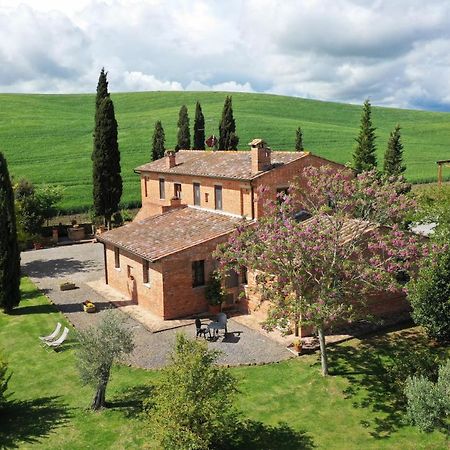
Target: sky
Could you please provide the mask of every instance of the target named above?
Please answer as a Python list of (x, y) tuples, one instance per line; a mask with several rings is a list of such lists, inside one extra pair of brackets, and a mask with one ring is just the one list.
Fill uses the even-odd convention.
[(139, 91), (204, 90), (270, 93), (316, 99), (360, 104), (367, 98), (377, 105), (419, 109), (450, 111), (450, 0), (155, 0), (0, 0), (0, 92), (43, 93), (64, 93), (95, 92), (99, 71), (103, 66), (108, 72), (110, 92)]

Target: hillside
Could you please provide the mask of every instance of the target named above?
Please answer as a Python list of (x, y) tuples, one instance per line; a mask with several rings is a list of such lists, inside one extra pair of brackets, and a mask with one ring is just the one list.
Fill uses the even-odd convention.
[[(58, 183), (66, 186), (63, 208), (67, 210), (88, 209), (91, 203), (91, 160), (94, 107), (94, 95), (46, 95), (0, 94), (0, 148), (6, 155), (11, 173), (17, 178), (26, 177), (37, 183)], [(296, 126), (302, 125), (306, 150), (342, 163), (351, 161), (355, 138), (358, 132), (361, 106), (324, 102), (272, 95), (234, 93), (233, 103), (241, 149), (246, 149), (249, 141), (256, 137), (264, 138), (274, 150), (293, 150)], [(184, 104), (188, 105), (192, 127), (196, 99), (201, 102), (206, 121), (206, 135), (216, 133), (226, 92), (142, 92), (138, 93), (112, 93), (118, 124), (124, 186), (123, 204), (139, 202), (139, 188), (138, 177), (132, 170), (150, 159), (150, 143), (155, 121), (161, 120), (165, 129), (167, 148), (173, 148), (176, 141), (176, 127), (179, 107)], [(377, 129), (378, 159), (381, 164), (389, 133), (397, 122), (401, 124), (407, 169), (406, 176), (412, 182), (434, 181), (436, 177), (436, 159), (450, 159), (450, 114), (374, 107), (373, 120)], [(450, 179), (449, 170), (445, 178)]]

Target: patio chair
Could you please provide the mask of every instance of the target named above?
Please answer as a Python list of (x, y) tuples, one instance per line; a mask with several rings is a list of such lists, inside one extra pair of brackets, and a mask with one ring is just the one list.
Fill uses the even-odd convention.
[(209, 330), (208, 326), (206, 326), (202, 325), (201, 320), (198, 318), (195, 319), (196, 333), (196, 337), (202, 336), (206, 339), (207, 336), (206, 336), (209, 331)]
[(58, 322), (55, 329), (50, 335), (46, 336), (39, 336), (39, 340), (49, 342), (55, 340), (61, 329), (61, 324), (62, 323)]
[(209, 330), (213, 330), (214, 334), (218, 334), (219, 330), (222, 329), (224, 330), (224, 336), (228, 335), (227, 334), (227, 317), (225, 313), (219, 313), (217, 316), (217, 321), (211, 322), (208, 326)]
[(43, 341), (43, 343), (48, 347), (46, 348), (51, 348), (55, 350), (59, 348), (65, 341), (67, 338), (69, 331), (70, 330), (66, 327), (65, 326), (63, 332), (61, 335), (57, 340), (48, 342), (47, 341)]

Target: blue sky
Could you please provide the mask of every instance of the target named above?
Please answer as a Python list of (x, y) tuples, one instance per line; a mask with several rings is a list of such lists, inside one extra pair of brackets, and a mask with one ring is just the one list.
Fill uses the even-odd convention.
[(271, 93), (342, 102), (360, 103), (368, 97), (377, 105), (450, 111), (450, 0), (372, 0), (208, 0), (68, 0), (0, 0), (0, 92), (29, 92), (54, 93), (94, 92), (99, 71), (103, 65), (109, 71), (110, 92), (153, 90), (216, 90)]

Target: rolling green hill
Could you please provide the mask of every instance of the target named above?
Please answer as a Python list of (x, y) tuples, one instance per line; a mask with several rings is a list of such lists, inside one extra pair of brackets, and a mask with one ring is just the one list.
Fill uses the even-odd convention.
[[(94, 118), (94, 95), (44, 95), (0, 94), (0, 148), (6, 155), (11, 173), (17, 178), (26, 177), (37, 183), (53, 183), (66, 185), (63, 207), (66, 211), (88, 209), (91, 204), (91, 168), (92, 134)], [(272, 95), (234, 93), (233, 104), (241, 148), (246, 149), (249, 141), (256, 137), (264, 138), (274, 150), (293, 150), (296, 126), (302, 125), (306, 150), (342, 163), (351, 161), (355, 138), (358, 132), (361, 106), (324, 102)], [(200, 101), (205, 115), (207, 135), (216, 134), (223, 104), (226, 94), (221, 92), (143, 92), (112, 94), (119, 126), (119, 144), (121, 152), (124, 187), (123, 204), (139, 202), (139, 189), (138, 176), (132, 171), (136, 167), (150, 160), (150, 143), (155, 121), (161, 119), (166, 133), (166, 148), (173, 148), (176, 142), (176, 127), (179, 107), (184, 104), (188, 105), (192, 127), (196, 100)], [(407, 169), (406, 176), (412, 182), (434, 181), (436, 177), (436, 159), (450, 159), (450, 113), (443, 113), (373, 107), (373, 120), (377, 130), (378, 159), (381, 164), (389, 133), (397, 122), (401, 124)], [(450, 170), (445, 177), (450, 180)]]

